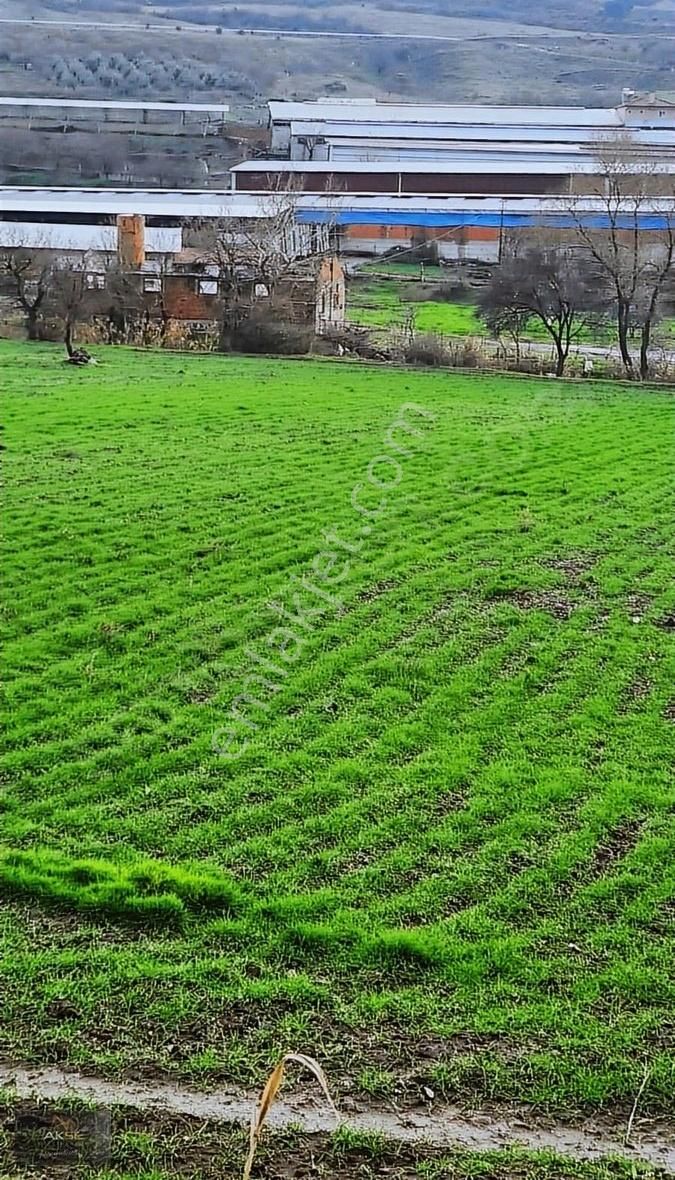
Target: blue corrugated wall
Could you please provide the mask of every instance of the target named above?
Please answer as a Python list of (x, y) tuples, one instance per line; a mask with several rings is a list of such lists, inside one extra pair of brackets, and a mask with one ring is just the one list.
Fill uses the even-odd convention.
[[(305, 209), (297, 212), (297, 220), (302, 223), (329, 223), (340, 226), (362, 225), (429, 227), (462, 227), (521, 228), (543, 226), (559, 228), (574, 228), (578, 223), (589, 229), (602, 229), (610, 227), (610, 220), (607, 215), (599, 214), (580, 215), (577, 219), (566, 213), (543, 215), (489, 212), (451, 212), (427, 213), (413, 210), (400, 212), (344, 210), (334, 211)], [(669, 219), (666, 215), (650, 214), (639, 214), (637, 220), (641, 230), (662, 230), (668, 228)], [(616, 218), (617, 229), (634, 229), (634, 217), (627, 215)]]

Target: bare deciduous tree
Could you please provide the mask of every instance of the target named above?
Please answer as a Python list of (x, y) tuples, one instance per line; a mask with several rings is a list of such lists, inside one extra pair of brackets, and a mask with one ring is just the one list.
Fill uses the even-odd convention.
[(639, 297), (636, 307), (635, 321), (640, 333), (640, 376), (643, 381), (649, 377), (650, 369), (649, 349), (651, 344), (653, 328), (660, 316), (662, 300), (665, 293), (667, 281), (675, 268), (675, 222), (669, 219), (667, 227), (659, 233), (645, 261), (641, 277)]
[(11, 287), (13, 296), (24, 314), (28, 338), (35, 341), (39, 336), (39, 325), (50, 286), (54, 266), (41, 247), (10, 246), (0, 249), (0, 275), (4, 276)]
[(506, 336), (510, 337), (514, 344), (516, 365), (520, 364), (521, 356), (521, 341), (531, 315), (529, 311), (525, 311), (517, 307), (507, 306), (502, 306), (500, 302), (493, 302), (486, 291), (483, 295), (479, 295), (478, 300), (481, 317), (489, 330), (495, 338)]
[[(297, 266), (298, 262), (310, 252), (307, 236), (323, 231), (297, 224), (297, 194), (292, 187), (286, 186), (261, 194), (261, 216), (255, 218), (223, 219), (219, 222), (197, 222), (192, 227), (193, 235), (203, 252), (202, 261), (212, 266), (219, 280), (222, 315), (222, 341), (227, 341), (239, 328), (249, 314), (251, 282), (261, 287), (261, 297), (269, 299), (272, 307), (275, 289)], [(329, 231), (325, 229), (323, 242), (312, 244), (315, 250), (327, 245)]]
[[(638, 329), (640, 337), (640, 375), (643, 380), (649, 376), (649, 349), (653, 327), (657, 319), (666, 285), (675, 265), (675, 217), (672, 212), (672, 181), (659, 168), (658, 160), (636, 144), (628, 132), (598, 145), (599, 170), (592, 193), (598, 198), (606, 226), (600, 228), (579, 210), (580, 198), (573, 202), (571, 210), (579, 240), (595, 265), (598, 279), (611, 295), (616, 317), (618, 346), (628, 377), (635, 376), (635, 366), (630, 344), (631, 329)], [(645, 228), (646, 220), (657, 218), (662, 228)]]
[(154, 264), (152, 269), (142, 274), (119, 267), (113, 270), (107, 288), (115, 297), (119, 308), (130, 315), (137, 324), (141, 318), (146, 333), (151, 322), (158, 324), (160, 346), (164, 346), (171, 326), (171, 309), (167, 281), (171, 275), (175, 273), (172, 256), (163, 255)]
[(131, 272), (121, 264), (118, 258), (113, 256), (107, 262), (104, 272), (104, 287), (93, 313), (102, 321), (108, 344), (127, 343), (130, 333), (142, 320), (146, 329), (150, 318), (151, 310), (147, 297), (143, 289), (142, 276), (135, 272)]
[(556, 353), (556, 375), (563, 375), (572, 343), (581, 335), (597, 305), (586, 270), (576, 256), (557, 242), (533, 239), (512, 247), (479, 296), (479, 306), (488, 325), (493, 328), (506, 328), (512, 335), (516, 330), (519, 337), (528, 319), (538, 320), (553, 341)]
[(64, 344), (69, 357), (73, 355), (73, 346), (77, 325), (89, 319), (104, 306), (106, 298), (105, 279), (100, 263), (94, 269), (86, 256), (77, 268), (63, 261), (52, 267), (45, 306), (45, 312), (63, 323)]

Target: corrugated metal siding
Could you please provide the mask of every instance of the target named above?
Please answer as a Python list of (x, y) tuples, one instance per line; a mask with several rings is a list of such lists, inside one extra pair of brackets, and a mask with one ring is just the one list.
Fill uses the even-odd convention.
[(481, 194), (493, 195), (526, 194), (540, 195), (566, 193), (569, 188), (569, 176), (563, 174), (550, 176), (534, 175), (529, 173), (517, 174), (500, 174), (470, 173), (459, 176), (448, 175), (418, 174), (413, 173), (402, 176), (401, 192), (406, 193)]
[[(437, 173), (427, 171), (403, 173), (391, 172), (373, 172), (365, 170), (350, 172), (313, 171), (309, 173), (295, 173), (297, 181), (304, 192), (364, 193), (467, 194), (505, 195), (512, 194), (563, 194), (569, 191), (569, 176), (563, 173), (554, 175), (541, 175), (528, 173), (496, 174), (477, 172), (467, 172), (457, 175), (444, 171)], [(242, 188), (257, 191), (276, 189), (278, 173), (270, 172), (248, 172), (239, 174), (238, 191)]]
[[(599, 171), (598, 155), (580, 147), (573, 149), (565, 145), (492, 145), (469, 149), (451, 144), (414, 147), (401, 146), (396, 140), (389, 145), (379, 145), (365, 142), (351, 147), (338, 144), (330, 146), (330, 160), (337, 163), (389, 164), (400, 163), (406, 166), (437, 161), (449, 166), (457, 165), (457, 170), (475, 165), (492, 168), (496, 171), (510, 166), (539, 171), (543, 166), (578, 171), (583, 166), (586, 171)], [(658, 163), (662, 170), (670, 163), (671, 170), (675, 173), (675, 135), (671, 148), (659, 148)], [(313, 155), (312, 159), (321, 159), (326, 157)], [(656, 152), (652, 157), (656, 163)], [(322, 144), (320, 151), (326, 151)]]
[[(448, 163), (494, 163), (495, 169), (509, 163), (526, 166), (531, 163), (554, 162), (559, 165), (568, 164), (572, 166), (582, 161), (592, 163), (596, 157), (579, 149), (571, 150), (565, 145), (548, 145), (540, 148), (536, 145), (486, 145), (474, 148), (442, 142), (413, 147), (405, 146), (405, 141), (393, 141), (389, 143), (363, 142), (347, 145), (340, 143), (329, 145), (331, 161), (343, 161), (369, 163), (399, 161), (406, 164), (438, 160)], [(326, 158), (313, 154), (312, 159)], [(323, 144), (316, 151), (326, 150)]]
[[(6, 221), (0, 218), (0, 245), (17, 245), (17, 233), (25, 241), (34, 235), (30, 244), (38, 244), (48, 232), (51, 248), (80, 250), (97, 248), (97, 243), (104, 240), (103, 250), (116, 250), (116, 228), (90, 224), (55, 224), (38, 218), (68, 214), (79, 216), (137, 212), (147, 216), (180, 217), (261, 217), (273, 214), (278, 199), (274, 193), (266, 203), (265, 194), (237, 194), (212, 192), (184, 192), (0, 188), (0, 208), (34, 214), (35, 221), (14, 221), (8, 212)], [(298, 219), (303, 225), (369, 224), (449, 226), (454, 225), (535, 225), (547, 220), (555, 225), (560, 201), (553, 198), (526, 196), (501, 199), (493, 196), (450, 196), (342, 195), (334, 193), (324, 197), (308, 195), (298, 197)], [(180, 248), (180, 228), (146, 227), (146, 242), (149, 252), (174, 252)], [(654, 200), (639, 221), (644, 229), (665, 229), (675, 214), (675, 200)], [(602, 226), (602, 201), (592, 197), (581, 197), (575, 207), (594, 224)]]
[[(351, 172), (388, 173), (393, 171), (407, 173), (493, 173), (505, 170), (498, 155), (488, 153), (461, 153), (450, 155), (443, 161), (437, 162), (422, 160), (410, 163), (386, 160), (354, 168), (351, 160), (330, 162), (330, 170), (338, 174), (347, 174)], [(326, 162), (321, 160), (249, 160), (234, 166), (231, 173), (236, 179), (253, 174), (270, 173), (298, 178), (327, 171)], [(555, 174), (560, 171), (560, 162), (555, 153), (549, 157), (543, 154), (541, 159), (532, 158), (529, 168), (530, 172)], [(570, 155), (569, 171), (590, 172), (597, 171), (597, 162), (593, 156)], [(513, 153), (512, 165), (519, 170), (528, 167), (528, 161)]]
[[(12, 223), (11, 210), (20, 209), (24, 216), (34, 214), (36, 223), (44, 230), (39, 217), (70, 215), (82, 218), (123, 213), (141, 213), (147, 217), (180, 218), (201, 215), (213, 217), (248, 218), (270, 216), (278, 207), (278, 195), (263, 193), (233, 193), (219, 190), (185, 192), (154, 190), (137, 190), (0, 187), (0, 225), (3, 214)], [(365, 213), (402, 212), (408, 219), (411, 212), (427, 214), (466, 213), (526, 213), (536, 217), (558, 211), (559, 202), (552, 198), (529, 196), (505, 198), (490, 196), (379, 196), (342, 195), (338, 193), (322, 197), (303, 195), (296, 198), (302, 221), (329, 222), (337, 211), (361, 210)], [(602, 213), (603, 202), (597, 197), (588, 196), (578, 200), (577, 209)], [(650, 204), (652, 213), (669, 210), (675, 217), (675, 200), (655, 199)], [(90, 225), (97, 233), (102, 227)], [(58, 227), (75, 230), (77, 226)], [(28, 220), (16, 224), (32, 224)]]
[[(300, 189), (306, 192), (375, 192), (388, 193), (398, 191), (399, 184), (398, 175), (396, 171), (375, 173), (369, 171), (357, 172), (314, 171), (306, 173), (294, 172), (294, 178)], [(237, 177), (237, 191), (262, 191), (277, 190), (280, 175), (277, 171), (262, 172), (240, 172)]]
[[(367, 225), (425, 227), (482, 226), (500, 228), (518, 228), (544, 226), (559, 228), (574, 228), (578, 221), (591, 230), (608, 228), (609, 220), (607, 216), (597, 213), (579, 214), (576, 218), (568, 214), (550, 212), (545, 214), (484, 212), (475, 211), (435, 213), (410, 210), (399, 212), (352, 210), (344, 208), (336, 212), (321, 210), (304, 210), (298, 214), (300, 221), (306, 221), (324, 219), (338, 226)], [(645, 230), (666, 230), (671, 222), (668, 216), (656, 214), (645, 214), (638, 217), (639, 227)], [(633, 228), (633, 217), (620, 215), (616, 220), (618, 228), (629, 230)]]
[[(598, 139), (598, 129), (575, 126), (559, 126), (543, 123), (539, 126), (486, 124), (418, 124), (367, 122), (355, 123), (332, 121), (319, 122), (308, 120), (294, 122), (286, 130), (286, 146), (289, 137), (322, 137), (334, 143), (344, 140), (364, 143), (375, 140), (385, 141), (392, 139), (414, 144), (442, 140), (454, 142), (459, 145), (475, 143), (483, 145), (515, 142), (550, 145), (561, 144), (595, 145)], [(669, 146), (675, 142), (675, 135), (672, 129), (637, 129), (631, 129), (631, 138), (637, 143), (655, 146)]]

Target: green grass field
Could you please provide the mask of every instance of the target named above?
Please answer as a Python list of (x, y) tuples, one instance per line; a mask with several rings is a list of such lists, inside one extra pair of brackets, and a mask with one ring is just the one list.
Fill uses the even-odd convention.
[(416, 328), (419, 332), (458, 336), (474, 335), (479, 336), (487, 334), (474, 306), (469, 304), (434, 301), (410, 301), (406, 296), (407, 284), (400, 285), (388, 282), (351, 284), (348, 305), (348, 317), (352, 322), (372, 327), (401, 327), (409, 313), (413, 313)]
[[(412, 297), (420, 288), (406, 279), (419, 273), (419, 264), (399, 264), (390, 263), (388, 271), (402, 277), (402, 282), (355, 279), (348, 286), (348, 317), (351, 322), (368, 327), (389, 328), (402, 327), (408, 316), (413, 315), (417, 332), (451, 336), (470, 336), (485, 337), (490, 335), (475, 306), (471, 303), (416, 299)], [(583, 327), (577, 338), (579, 343), (610, 345), (616, 340), (613, 326), (592, 328)], [(668, 318), (659, 323), (655, 331), (655, 338), (670, 348), (675, 345), (675, 319)], [(553, 344), (551, 338), (541, 322), (533, 318), (523, 335), (523, 340)], [(430, 292), (442, 279), (442, 268), (427, 268), (425, 272)]]
[[(382, 1098), (424, 1079), (438, 1095), (521, 1099), (554, 1108), (629, 1107), (648, 1066), (641, 1110), (667, 1110), (674, 1083), (670, 1044), (673, 866), (671, 757), (674, 749), (672, 535), (673, 399), (660, 391), (335, 364), (98, 350), (99, 367), (72, 371), (54, 346), (0, 345), (6, 428), (4, 673), (8, 722), (0, 815), (0, 1054), (15, 1060), (57, 1061), (112, 1073), (130, 1068), (259, 1083), (275, 1053), (290, 1047), (318, 1055), (333, 1081)], [(394, 428), (407, 402), (416, 434)]]

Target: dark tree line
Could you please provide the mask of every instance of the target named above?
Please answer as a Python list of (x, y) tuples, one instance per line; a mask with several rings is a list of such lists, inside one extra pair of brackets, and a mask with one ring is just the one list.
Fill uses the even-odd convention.
[(655, 326), (664, 313), (667, 301), (675, 296), (675, 215), (672, 210), (673, 182), (651, 157), (642, 157), (628, 136), (620, 136), (598, 148), (599, 169), (592, 182), (597, 214), (588, 215), (587, 197), (569, 198), (564, 206), (572, 227), (565, 234), (543, 228), (507, 245), (501, 265), (497, 268), (479, 300), (484, 320), (496, 335), (507, 333), (517, 339), (529, 319), (540, 322), (555, 344), (557, 375), (563, 374), (570, 349), (589, 325), (613, 324), (620, 357), (628, 378), (650, 376), (650, 350)]

